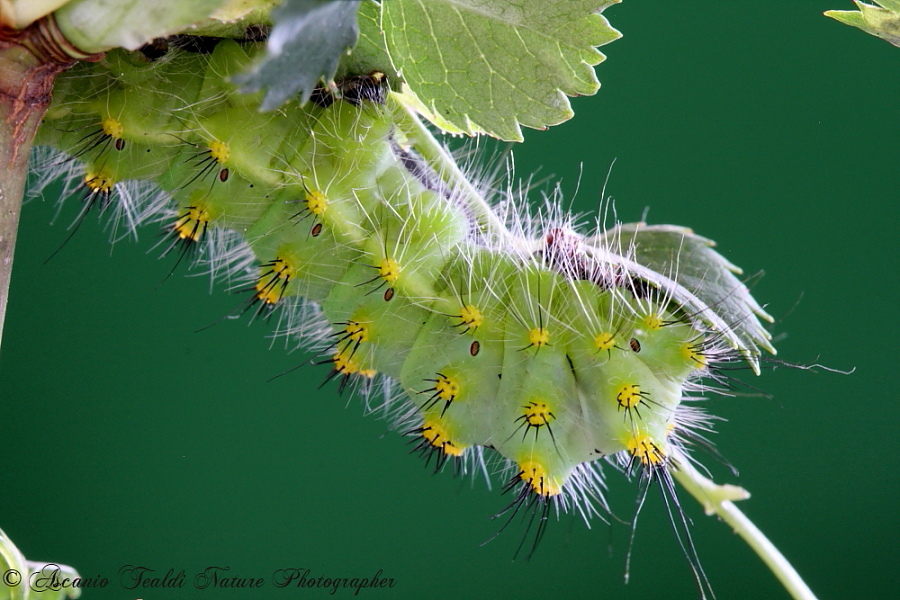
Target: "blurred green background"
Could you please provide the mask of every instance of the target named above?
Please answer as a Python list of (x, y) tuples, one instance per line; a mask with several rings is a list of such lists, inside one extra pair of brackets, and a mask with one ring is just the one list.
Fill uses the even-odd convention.
[[(508, 501), (479, 482), (431, 475), (397, 435), (330, 384), (318, 390), (328, 368), (308, 365), (309, 355), (270, 346), (265, 322), (227, 321), (196, 334), (242, 301), (218, 289), (210, 297), (208, 280), (179, 273), (164, 282), (173, 258), (157, 260), (155, 230), (145, 229), (139, 244), (123, 242), (111, 249), (93, 216), (50, 263), (42, 264), (64, 238), (77, 206), (69, 202), (53, 226), (54, 198), (24, 208), (0, 367), (2, 463), (0, 525), (29, 558), (72, 564), (85, 576), (107, 576), (111, 586), (82, 596), (92, 599), (263, 598), (325, 597), (329, 590), (195, 591), (191, 574), (211, 565), (230, 567), (229, 575), (267, 577), (277, 568), (307, 567), (315, 577), (394, 577), (394, 589), (361, 591), (360, 597), (435, 598), (697, 598), (697, 591), (657, 494), (652, 494), (640, 518), (629, 584), (622, 583), (629, 528), (620, 522), (585, 524), (568, 515), (553, 523), (533, 560), (512, 560), (520, 535), (516, 526), (482, 548), (500, 524), (488, 518)], [(597, 69), (603, 86), (595, 97), (574, 99), (576, 118), (547, 132), (530, 131), (515, 152), (518, 175), (558, 176), (576, 211), (595, 211), (609, 167), (615, 161), (607, 186), (621, 219), (674, 223), (717, 240), (722, 253), (749, 273), (767, 271), (753, 292), (779, 320), (772, 328), (782, 360), (857, 370), (850, 376), (779, 368), (745, 379), (774, 397), (711, 398), (710, 410), (724, 419), (715, 438), (720, 451), (742, 471), (738, 479), (712, 464), (718, 480), (742, 484), (754, 495), (740, 506), (779, 546), (821, 598), (887, 598), (897, 594), (898, 477), (891, 463), (898, 422), (896, 327), (898, 205), (900, 190), (900, 49), (821, 16), (824, 9), (853, 7), (842, 0), (744, 3), (627, 1), (605, 13), (625, 37), (603, 49), (609, 59)], [(743, 543), (684, 494), (698, 552), (718, 598), (784, 598), (787, 594)], [(116, 572), (127, 564), (188, 572), (184, 590), (122, 590)], [(622, 520), (632, 516), (637, 487), (608, 468), (609, 502)], [(268, 378), (301, 364), (301, 368), (272, 381)]]

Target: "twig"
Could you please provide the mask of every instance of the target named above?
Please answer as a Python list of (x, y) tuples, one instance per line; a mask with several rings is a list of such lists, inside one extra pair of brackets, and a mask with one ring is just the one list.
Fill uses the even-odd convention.
[(733, 528), (758, 555), (781, 582), (795, 600), (816, 600), (816, 597), (789, 562), (764, 534), (734, 505), (733, 501), (749, 498), (750, 494), (741, 487), (730, 485), (718, 485), (698, 472), (687, 459), (681, 459), (672, 473), (675, 479), (696, 499), (703, 505), (707, 515), (716, 514)]

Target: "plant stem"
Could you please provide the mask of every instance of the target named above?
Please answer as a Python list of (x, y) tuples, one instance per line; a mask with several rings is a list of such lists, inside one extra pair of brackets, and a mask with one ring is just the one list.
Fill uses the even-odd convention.
[(28, 49), (16, 44), (0, 48), (0, 341), (2, 336), (10, 282), (19, 216), (27, 173), (27, 163), (33, 137), (43, 113), (42, 109), (28, 106), (22, 97), (26, 94), (30, 72), (39, 65), (38, 59)]
[(817, 600), (814, 594), (783, 555), (761, 531), (734, 505), (733, 500), (741, 500), (749, 497), (749, 493), (741, 487), (729, 485), (718, 485), (698, 472), (687, 459), (681, 459), (672, 473), (675, 479), (699, 502), (703, 505), (707, 515), (717, 514), (720, 518), (730, 525), (734, 531), (744, 539), (776, 576), (795, 600)]
[(2, 341), (2, 336), (9, 289), (21, 200), (24, 187), (23, 177), (19, 177), (16, 172), (16, 167), (7, 167), (8, 163), (5, 159), (11, 144), (4, 127), (0, 125), (0, 161), (3, 165), (0, 169), (0, 341)]
[(74, 48), (63, 39), (52, 18), (45, 18), (22, 30), (16, 30), (0, 25), (0, 341), (2, 335), (9, 290), (20, 209), (27, 175), (28, 160), (35, 133), (51, 100), (53, 83), (57, 74), (72, 65), (76, 59), (97, 60), (100, 55), (88, 55)]
[(458, 195), (476, 219), (484, 232), (507, 247), (515, 247), (521, 245), (498, 216), (483, 195), (476, 189), (459, 168), (456, 162), (443, 145), (438, 142), (427, 128), (411, 109), (392, 99), (389, 102), (394, 114), (395, 122), (410, 140), (414, 148), (450, 187), (453, 194)]

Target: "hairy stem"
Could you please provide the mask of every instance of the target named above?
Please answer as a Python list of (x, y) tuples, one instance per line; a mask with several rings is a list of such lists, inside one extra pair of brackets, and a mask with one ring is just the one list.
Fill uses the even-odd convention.
[(750, 494), (742, 488), (730, 485), (719, 485), (699, 473), (688, 460), (682, 459), (673, 471), (673, 476), (704, 508), (708, 515), (716, 514), (732, 527), (734, 531), (744, 539), (776, 576), (795, 600), (817, 600), (814, 594), (783, 555), (761, 531), (734, 505), (733, 501), (748, 498)]
[(461, 199), (477, 220), (479, 225), (486, 234), (496, 240), (501, 241), (508, 246), (516, 245), (512, 234), (484, 197), (465, 176), (445, 147), (437, 141), (428, 129), (412, 111), (398, 102), (390, 102), (396, 123), (410, 140), (413, 146), (429, 164)]

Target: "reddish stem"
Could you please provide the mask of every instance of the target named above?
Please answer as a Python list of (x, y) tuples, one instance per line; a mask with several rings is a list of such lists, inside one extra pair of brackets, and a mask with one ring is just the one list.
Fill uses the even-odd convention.
[(0, 24), (0, 340), (2, 338), (20, 209), (27, 175), (28, 160), (35, 133), (52, 98), (52, 87), (57, 74), (73, 65), (78, 60), (99, 60), (102, 55), (87, 55), (68, 44), (59, 32), (51, 15), (22, 30), (14, 30)]

